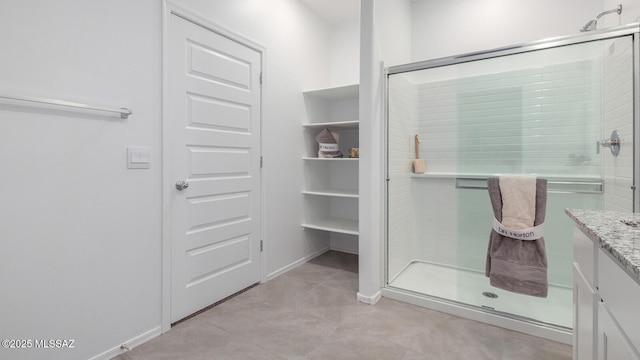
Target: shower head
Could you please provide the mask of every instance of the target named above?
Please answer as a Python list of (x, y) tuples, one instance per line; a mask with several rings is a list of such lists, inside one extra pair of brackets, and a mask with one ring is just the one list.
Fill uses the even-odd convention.
[(587, 22), (580, 30), (581, 32), (585, 32), (589, 31), (596, 30), (597, 22), (602, 16), (615, 12), (620, 15), (622, 11), (622, 6), (620, 3), (616, 8), (611, 10), (605, 11), (599, 14), (593, 19)]
[(597, 21), (598, 20), (594, 19), (586, 23), (580, 30), (581, 32), (585, 32), (594, 30), (596, 29)]

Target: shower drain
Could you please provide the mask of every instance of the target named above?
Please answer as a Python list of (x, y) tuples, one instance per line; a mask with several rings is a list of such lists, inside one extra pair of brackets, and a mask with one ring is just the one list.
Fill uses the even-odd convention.
[(483, 292), (482, 295), (489, 298), (498, 298), (498, 295), (494, 293), (490, 292)]

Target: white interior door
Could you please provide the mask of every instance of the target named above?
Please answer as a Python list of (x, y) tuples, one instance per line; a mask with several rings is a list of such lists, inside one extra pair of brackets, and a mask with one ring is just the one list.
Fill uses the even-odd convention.
[(168, 151), (164, 158), (173, 182), (185, 182), (189, 187), (171, 184), (171, 232), (171, 323), (179, 320), (260, 280), (260, 120), (261, 92), (260, 88), (261, 54), (255, 50), (176, 15), (171, 14), (170, 25), (167, 77), (167, 120), (169, 125), (165, 125)]

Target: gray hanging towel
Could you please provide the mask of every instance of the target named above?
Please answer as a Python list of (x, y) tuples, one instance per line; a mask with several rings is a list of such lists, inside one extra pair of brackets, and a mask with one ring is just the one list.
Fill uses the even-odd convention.
[[(547, 297), (548, 290), (547, 271), (547, 261), (544, 236), (533, 240), (520, 240), (535, 233), (533, 229), (519, 230), (506, 229), (500, 226), (503, 219), (503, 197), (501, 193), (499, 178), (487, 178), (490, 199), (495, 219), (494, 227), (491, 231), (488, 249), (485, 274), (489, 279), (492, 286), (517, 293), (539, 297)], [(545, 220), (547, 193), (547, 179), (535, 179), (535, 205), (533, 225), (540, 229)]]

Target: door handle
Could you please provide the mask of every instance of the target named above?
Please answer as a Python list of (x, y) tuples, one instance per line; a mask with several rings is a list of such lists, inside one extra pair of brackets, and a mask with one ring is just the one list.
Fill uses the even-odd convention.
[(176, 189), (181, 191), (187, 189), (189, 187), (189, 183), (185, 181), (177, 181), (175, 187), (176, 185)]

